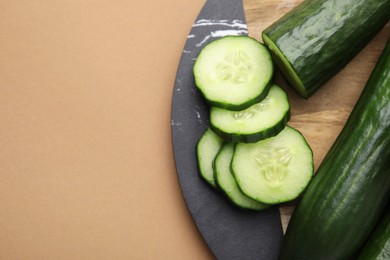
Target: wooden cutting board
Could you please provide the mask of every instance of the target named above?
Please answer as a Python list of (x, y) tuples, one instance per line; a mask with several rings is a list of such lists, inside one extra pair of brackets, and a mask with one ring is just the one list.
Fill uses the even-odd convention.
[[(344, 125), (364, 86), (386, 42), (390, 35), (390, 23), (388, 23), (377, 36), (337, 75), (320, 88), (314, 95), (307, 100), (300, 97), (284, 80), (278, 71), (276, 82), (285, 88), (289, 94), (292, 116), (289, 124), (302, 132), (313, 150), (314, 156), (315, 171), (319, 166), (330, 147), (333, 143)], [(290, 10), (303, 1), (300, 0), (244, 0), (244, 6), (248, 28), (249, 35), (261, 41), (261, 32), (270, 25)], [(283, 226), (285, 230), (294, 207), (293, 204), (280, 206)]]

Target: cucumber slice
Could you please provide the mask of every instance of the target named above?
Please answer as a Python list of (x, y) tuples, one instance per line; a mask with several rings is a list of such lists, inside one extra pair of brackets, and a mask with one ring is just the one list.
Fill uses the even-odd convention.
[(196, 85), (206, 100), (210, 105), (224, 108), (232, 110), (242, 110), (264, 99), (268, 92), (270, 87), (274, 72), (274, 68), (271, 56), (267, 47), (251, 37), (245, 36), (226, 36), (208, 44), (203, 48), (195, 62), (193, 70)]
[(221, 148), (216, 157), (214, 161), (214, 168), (215, 178), (217, 185), (226, 195), (234, 204), (242, 208), (256, 210), (261, 210), (270, 206), (256, 201), (248, 197), (242, 193), (237, 184), (231, 172), (230, 167), (231, 162), (233, 155), (234, 147), (234, 143), (225, 143)]
[(213, 187), (216, 188), (216, 183), (214, 177), (213, 161), (221, 147), (224, 141), (216, 135), (210, 128), (207, 128), (199, 140), (196, 147), (197, 159), (199, 173), (202, 178)]
[(233, 142), (238, 142), (253, 143), (276, 135), (283, 130), (290, 117), (290, 107), (287, 94), (283, 89), (276, 85), (273, 85), (270, 90), (266, 98), (262, 101), (242, 111), (232, 111), (216, 107), (211, 107), (210, 114), (210, 126), (213, 131), (225, 140)]
[(287, 125), (277, 136), (251, 144), (240, 143), (236, 144), (231, 166), (234, 176), (241, 190), (249, 197), (263, 203), (270, 204), (275, 204), (290, 201), (298, 197), (305, 189), (312, 177), (314, 172), (313, 155), (312, 151), (301, 133)]

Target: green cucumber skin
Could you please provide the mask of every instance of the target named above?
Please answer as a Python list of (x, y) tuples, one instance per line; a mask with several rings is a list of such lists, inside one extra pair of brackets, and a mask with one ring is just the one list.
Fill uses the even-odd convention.
[(199, 91), (202, 97), (211, 108), (213, 106), (229, 110), (236, 111), (240, 111), (246, 109), (255, 104), (262, 101), (268, 95), (269, 91), (273, 84), (273, 81), (275, 77), (273, 72), (273, 74), (269, 82), (265, 87), (263, 91), (257, 96), (252, 99), (250, 99), (243, 103), (239, 105), (235, 105), (230, 103), (224, 102), (220, 102), (209, 100), (201, 90)]
[(289, 109), (285, 116), (274, 126), (270, 128), (257, 133), (251, 134), (228, 133), (222, 130), (216, 126), (210, 123), (210, 127), (213, 131), (215, 133), (222, 139), (228, 142), (233, 142), (238, 143), (236, 142), (251, 143), (255, 143), (261, 140), (262, 140), (275, 136), (284, 129), (288, 121), (290, 120), (291, 116), (290, 109)]
[(276, 45), (290, 64), (303, 85), (304, 91), (299, 91), (287, 70), (282, 72), (291, 85), (295, 88), (302, 97), (307, 98), (314, 94), (317, 89), (347, 65), (368, 43), (381, 29), (390, 18), (390, 0), (306, 0), (263, 31), (263, 42), (265, 33)]
[(347, 259), (357, 253), (373, 229), (389, 199), (390, 189), (390, 69), (390, 41), (388, 41), (360, 97), (350, 115), (343, 129), (324, 159), (311, 183), (303, 195), (292, 216), (286, 232), (279, 259), (295, 260), (316, 259)]
[(390, 259), (390, 210), (389, 207), (381, 220), (359, 254), (356, 260), (386, 260)]

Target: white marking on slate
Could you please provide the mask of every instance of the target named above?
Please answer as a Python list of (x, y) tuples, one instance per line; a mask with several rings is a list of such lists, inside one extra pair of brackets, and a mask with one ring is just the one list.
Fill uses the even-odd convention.
[[(197, 21), (197, 22), (193, 24), (193, 27), (208, 26), (223, 26), (228, 27), (233, 29), (218, 30), (210, 32), (210, 34), (205, 36), (197, 45), (196, 43), (196, 47), (200, 47), (206, 43), (210, 38), (225, 37), (223, 36), (234, 35), (234, 36), (241, 35), (248, 35), (247, 24), (240, 20), (235, 20), (231, 21), (227, 20), (218, 20), (202, 19)], [(187, 37), (188, 38), (194, 38), (197, 36), (192, 34)]]
[(193, 27), (205, 26), (216, 25), (221, 25), (231, 27), (236, 27), (242, 29), (247, 29), (247, 25), (243, 22), (239, 20), (233, 20), (230, 24), (228, 20), (214, 20), (200, 19), (202, 20), (198, 20), (194, 25), (193, 23)]
[(211, 38), (223, 37), (225, 36), (234, 35), (234, 36), (246, 34), (249, 32), (246, 30), (216, 30), (218, 31), (211, 32), (210, 35), (205, 36), (203, 40), (197, 44), (196, 43), (196, 47), (200, 47)]
[(199, 111), (195, 111), (196, 115), (197, 115), (198, 121), (200, 124), (204, 124), (203, 123), (201, 119), (201, 116)]
[(176, 123), (176, 122), (173, 121), (175, 120), (171, 120), (171, 125), (174, 126), (179, 126), (183, 124), (180, 122)]

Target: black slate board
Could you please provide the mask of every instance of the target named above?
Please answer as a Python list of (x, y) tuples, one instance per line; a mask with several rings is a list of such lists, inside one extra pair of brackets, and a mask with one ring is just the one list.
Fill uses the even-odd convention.
[(183, 51), (178, 70), (172, 98), (172, 135), (176, 168), (185, 201), (198, 229), (209, 247), (217, 259), (257, 259), (268, 260), (277, 259), (283, 235), (279, 211), (277, 207), (272, 207), (260, 212), (241, 209), (233, 205), (219, 192), (213, 189), (199, 177), (195, 150), (197, 142), (209, 123), (209, 108), (202, 98), (195, 86), (192, 71), (193, 63), (203, 46), (214, 39), (227, 35), (243, 35), (247, 34), (242, 2), (238, 0), (210, 0), (206, 3), (193, 26)]

